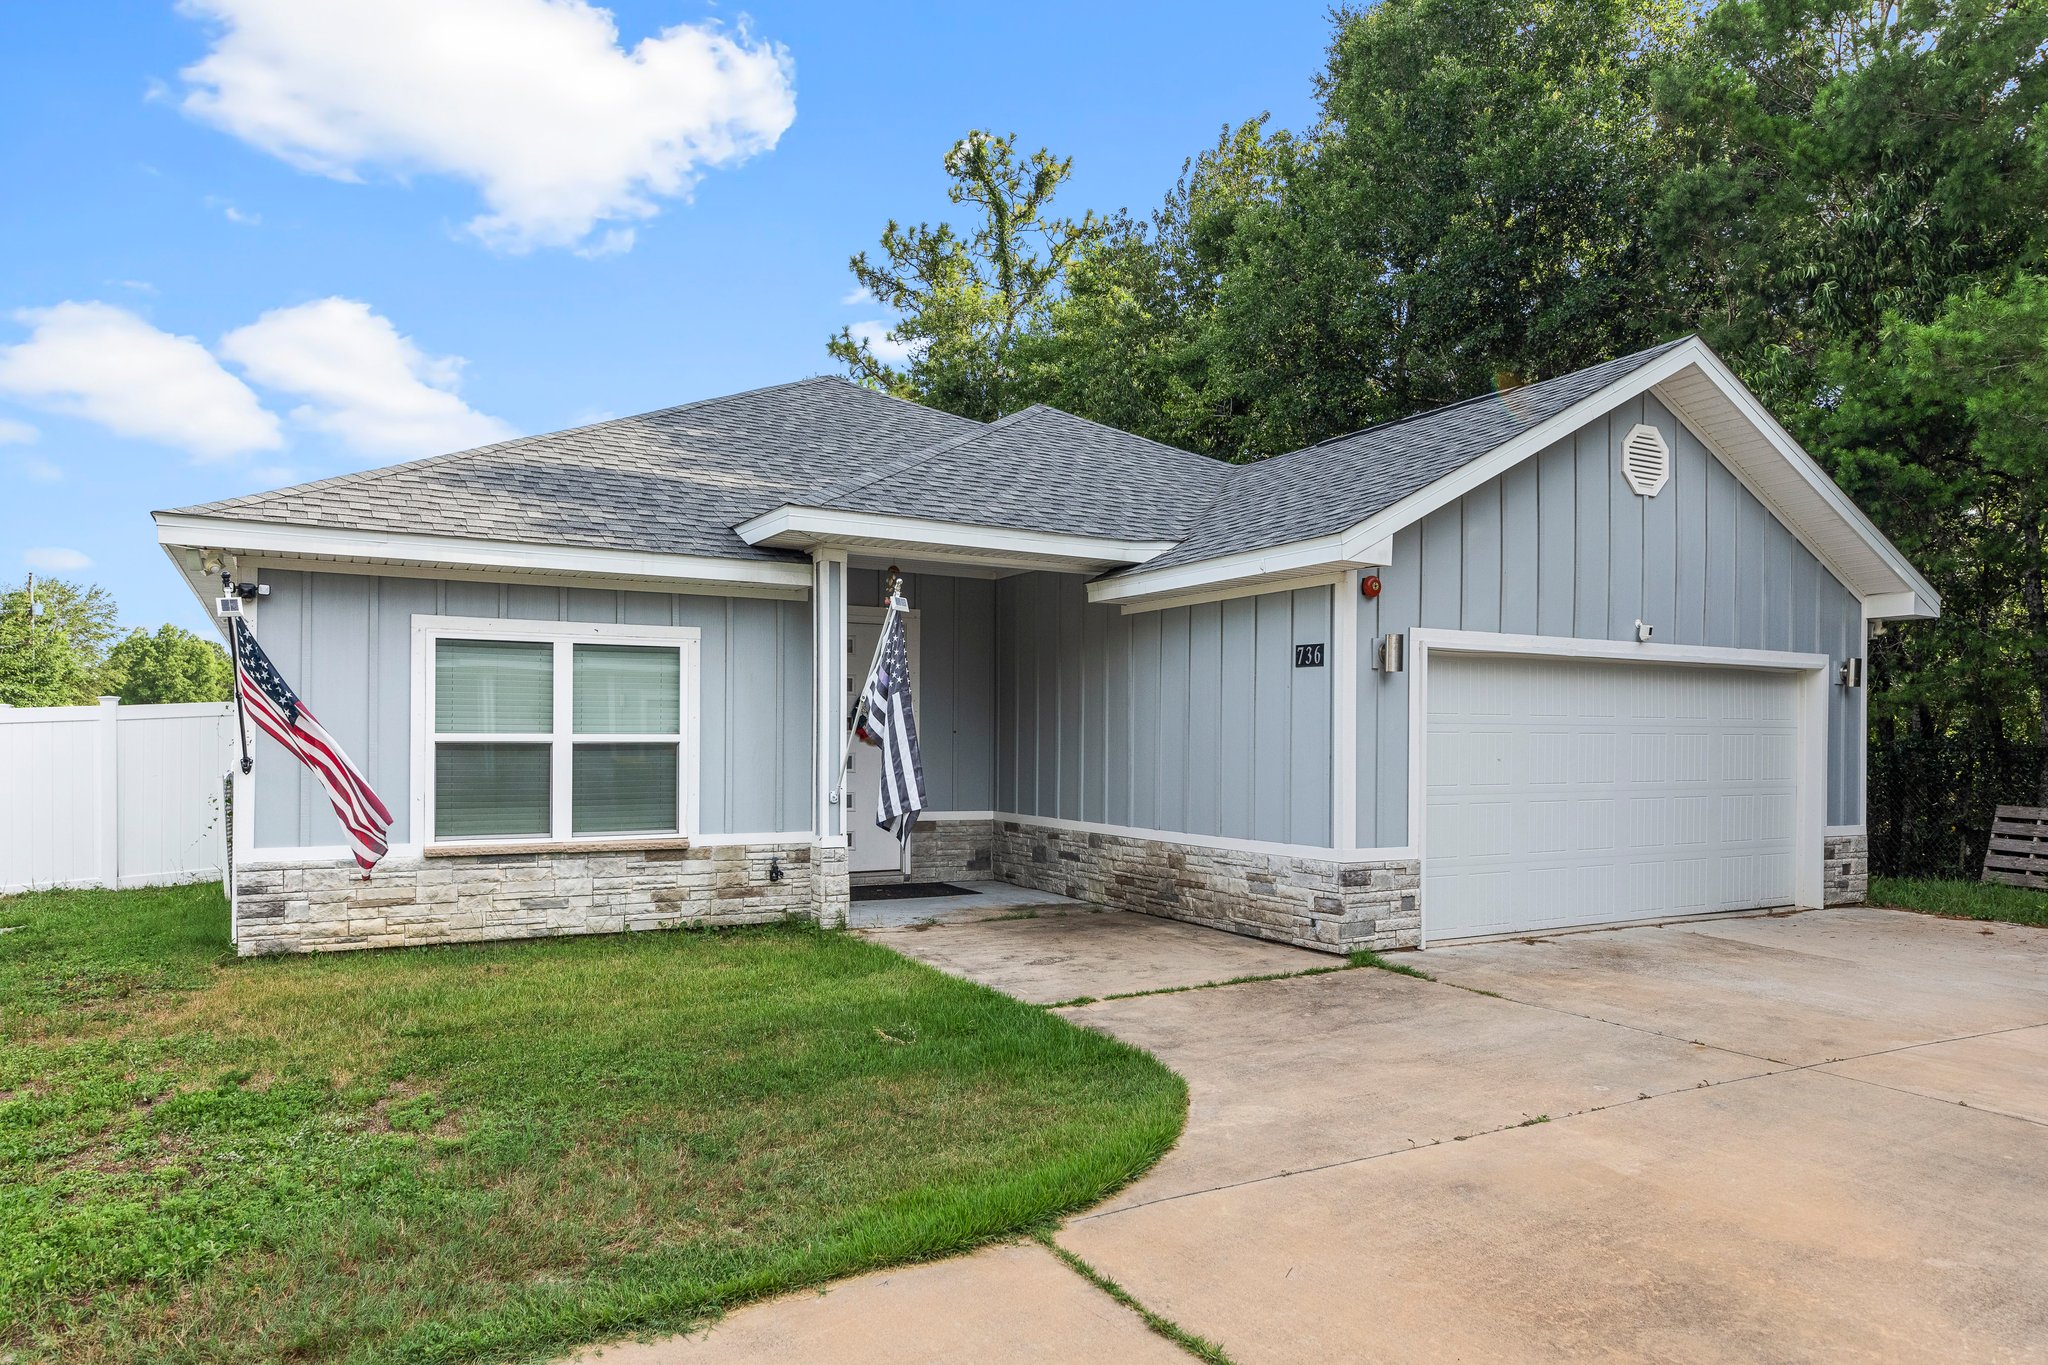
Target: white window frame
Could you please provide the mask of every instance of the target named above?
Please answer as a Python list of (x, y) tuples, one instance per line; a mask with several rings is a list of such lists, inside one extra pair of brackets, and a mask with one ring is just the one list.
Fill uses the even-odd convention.
[[(412, 673), (411, 694), (412, 828), (423, 851), (440, 847), (601, 845), (629, 841), (689, 838), (698, 828), (701, 632), (697, 627), (666, 627), (602, 623), (415, 615), (412, 619)], [(543, 834), (438, 838), (434, 833), (436, 749), (442, 738), (435, 733), (435, 647), (442, 639), (549, 643), (554, 647), (553, 730), (546, 741), (551, 747), (550, 832)], [(680, 717), (676, 735), (605, 734), (577, 737), (573, 728), (573, 648), (580, 643), (678, 649), (680, 657)], [(678, 747), (677, 830), (574, 835), (572, 831), (574, 749), (578, 743), (676, 743)], [(448, 737), (451, 742), (542, 742), (533, 735), (476, 734)]]

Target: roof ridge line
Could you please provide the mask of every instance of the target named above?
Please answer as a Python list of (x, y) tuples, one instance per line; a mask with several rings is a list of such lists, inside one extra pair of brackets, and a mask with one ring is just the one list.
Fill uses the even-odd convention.
[[(998, 428), (1011, 424), (1043, 405), (1032, 405), (986, 423), (981, 423), (973, 430), (950, 437), (883, 462), (856, 476), (825, 487), (811, 495), (815, 501), (786, 504), (797, 506), (821, 506), (836, 498), (861, 490), (885, 478), (899, 474), (947, 451), (981, 438)], [(927, 411), (945, 411), (920, 404), (909, 404)]]
[(1343, 442), (1494, 399), (1504, 400), (1507, 393), (1519, 393), (1625, 360), (1648, 355), (1668, 349), (1698, 335), (1696, 331), (1630, 352), (1506, 390), (1496, 389), (1334, 435), (1295, 449), (1238, 466), (1247, 469), (1270, 465), (1325, 446)]

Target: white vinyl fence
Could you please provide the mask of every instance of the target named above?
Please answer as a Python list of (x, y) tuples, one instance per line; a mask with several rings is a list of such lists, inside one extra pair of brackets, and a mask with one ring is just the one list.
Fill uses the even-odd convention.
[(0, 894), (53, 887), (158, 885), (220, 878), (227, 863), (227, 826), (223, 782), (233, 762), (233, 705), (225, 703), (125, 706), (105, 697), (97, 707), (0, 708)]

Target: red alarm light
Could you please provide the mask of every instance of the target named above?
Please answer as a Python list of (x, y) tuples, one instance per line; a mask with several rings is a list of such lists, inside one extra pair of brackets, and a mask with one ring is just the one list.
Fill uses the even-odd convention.
[(1378, 575), (1366, 575), (1361, 581), (1361, 593), (1367, 599), (1375, 599), (1380, 595), (1382, 585)]

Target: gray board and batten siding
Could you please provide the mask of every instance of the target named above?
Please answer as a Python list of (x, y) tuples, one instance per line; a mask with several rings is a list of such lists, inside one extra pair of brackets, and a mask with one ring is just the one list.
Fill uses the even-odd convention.
[[(905, 573), (903, 594), (918, 618), (918, 659), (913, 681), (929, 809), (939, 812), (996, 810), (996, 582), (988, 579)], [(854, 567), (848, 571), (848, 602), (855, 607), (881, 606), (881, 570)], [(858, 687), (869, 659), (849, 659), (849, 676)]]
[(996, 811), (1180, 834), (1331, 847), (1332, 669), (1294, 665), (1294, 645), (1330, 642), (1332, 589), (1315, 587), (1128, 615), (1113, 605), (1090, 604), (1080, 576), (1030, 572), (997, 583), (996, 715), (997, 719)]
[[(260, 641), (289, 681), (367, 775), (394, 815), (393, 843), (415, 841), (410, 825), (412, 617), (419, 615), (698, 627), (700, 635), (699, 831), (711, 834), (793, 833), (810, 831), (811, 653), (808, 602), (265, 569), (259, 576), (271, 591), (258, 605), (254, 623)], [(344, 841), (326, 797), (292, 757), (252, 728), (256, 783), (254, 844), (258, 849), (332, 846)]]
[[(1359, 599), (1358, 846), (1399, 847), (1408, 844), (1409, 673), (1381, 674), (1369, 668), (1375, 637), (1422, 627), (1622, 641), (1634, 640), (1638, 618), (1654, 626), (1657, 643), (1820, 653), (1837, 663), (1863, 650), (1859, 601), (1652, 395), (1623, 404), (1395, 536), (1393, 564), (1379, 570), (1383, 593), (1375, 600)], [(1831, 826), (1862, 823), (1863, 755), (1856, 695), (1830, 687), (1827, 820)], [(1657, 427), (1671, 450), (1671, 478), (1659, 495), (1643, 499), (1623, 481), (1620, 442), (1639, 421)]]

